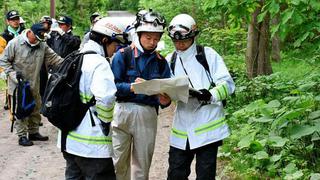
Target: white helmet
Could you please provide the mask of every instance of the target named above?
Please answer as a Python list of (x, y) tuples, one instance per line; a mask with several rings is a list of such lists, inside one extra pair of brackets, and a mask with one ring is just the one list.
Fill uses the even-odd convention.
[(91, 31), (108, 36), (112, 39), (111, 40), (119, 41), (120, 43), (127, 44), (128, 42), (128, 35), (125, 31), (128, 25), (124, 20), (120, 18), (122, 17), (104, 17), (97, 21), (92, 28), (92, 30)]
[(163, 16), (156, 12), (154, 12), (151, 10), (148, 11), (150, 12), (145, 12), (145, 10), (143, 10), (138, 12), (137, 14), (135, 28), (136, 28), (136, 32), (156, 32), (163, 33), (166, 25), (165, 19)]
[(179, 14), (172, 19), (169, 25), (168, 30), (169, 35), (172, 39), (181, 40), (195, 37), (199, 32), (195, 21), (190, 15), (186, 14)]

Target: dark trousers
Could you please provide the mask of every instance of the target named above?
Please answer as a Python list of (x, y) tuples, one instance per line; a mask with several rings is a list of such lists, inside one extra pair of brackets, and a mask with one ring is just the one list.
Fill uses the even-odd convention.
[(189, 143), (187, 140), (187, 145), (186, 150), (183, 150), (170, 146), (169, 159), (168, 180), (188, 180), (188, 176), (190, 175), (191, 171), (190, 167), (193, 160), (196, 155), (196, 170), (197, 180), (214, 180), (216, 173), (216, 161), (218, 148), (222, 143), (222, 141), (215, 142), (199, 148), (190, 150)]
[(116, 178), (113, 163), (112, 158), (87, 158), (74, 155), (64, 152), (63, 151), (63, 156), (66, 161), (65, 179), (68, 180), (116, 180)]

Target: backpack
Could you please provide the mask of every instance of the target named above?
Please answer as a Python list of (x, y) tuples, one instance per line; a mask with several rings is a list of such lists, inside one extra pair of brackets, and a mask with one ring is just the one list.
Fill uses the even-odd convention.
[(14, 117), (20, 120), (21, 120), (29, 116), (33, 111), (36, 105), (35, 100), (30, 89), (30, 85), (29, 81), (27, 81), (23, 80), (22, 76), (17, 73), (17, 77), (18, 83), (17, 87), (14, 89), (13, 96), (13, 112)]
[(43, 99), (42, 105), (40, 111), (46, 118), (47, 116), (49, 122), (60, 129), (65, 136), (70, 131), (75, 129), (81, 122), (90, 106), (94, 106), (95, 102), (94, 96), (88, 103), (83, 103), (80, 98), (79, 89), (79, 85), (81, 74), (81, 68), (83, 60), (83, 56), (86, 54), (94, 54), (97, 52), (90, 51), (82, 53), (78, 51), (74, 51), (66, 57), (55, 72), (53, 72), (48, 80), (44, 94)]
[[(207, 61), (205, 52), (204, 47), (205, 46), (197, 45), (196, 46), (197, 53), (196, 56), (195, 56), (198, 62), (202, 65), (206, 72), (207, 77), (210, 83), (210, 89), (216, 86), (216, 85), (213, 80), (211, 76), (210, 69)], [(176, 51), (175, 50), (171, 57), (170, 63), (170, 67), (172, 71), (173, 75), (174, 74), (175, 66), (177, 55)], [(222, 100), (223, 105), (225, 108), (226, 104), (226, 100)]]

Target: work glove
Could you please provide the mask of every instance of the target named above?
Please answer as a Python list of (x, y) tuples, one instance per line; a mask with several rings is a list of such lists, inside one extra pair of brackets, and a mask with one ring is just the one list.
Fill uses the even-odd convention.
[[(21, 75), (17, 75), (19, 74), (15, 71), (11, 71), (13, 72), (9, 72), (8, 76), (12, 82), (15, 82), (13, 83), (18, 84), (18, 76), (19, 76)], [(22, 77), (22, 75), (20, 76)]]
[(66, 33), (60, 28), (58, 26), (57, 28), (53, 28), (50, 30), (58, 33), (62, 36)]
[(210, 101), (212, 96), (212, 94), (208, 91), (210, 90), (204, 89), (203, 89), (198, 90), (202, 93), (197, 97), (199, 101)]
[(107, 136), (109, 135), (111, 122), (106, 123), (106, 122), (101, 121), (101, 128), (104, 135)]
[(207, 102), (210, 101), (212, 96), (210, 92), (206, 89), (201, 89), (197, 91), (195, 90), (191, 90), (190, 88), (189, 93), (189, 95), (193, 97), (196, 97), (199, 101), (203, 102)]

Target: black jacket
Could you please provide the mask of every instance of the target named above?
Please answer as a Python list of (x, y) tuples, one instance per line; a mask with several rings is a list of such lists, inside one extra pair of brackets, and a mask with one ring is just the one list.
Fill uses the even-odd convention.
[(65, 33), (62, 37), (58, 32), (54, 32), (54, 31), (50, 34), (51, 36), (51, 38), (47, 40), (47, 44), (59, 55), (63, 58), (65, 57), (72, 52), (79, 49), (81, 42), (80, 37), (78, 36), (74, 36), (71, 31), (67, 33)]

